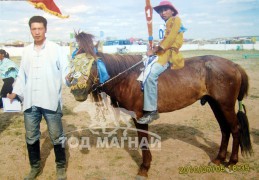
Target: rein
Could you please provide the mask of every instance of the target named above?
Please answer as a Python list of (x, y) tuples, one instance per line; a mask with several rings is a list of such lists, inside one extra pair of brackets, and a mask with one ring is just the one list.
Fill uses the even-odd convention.
[[(132, 69), (138, 65), (142, 63), (146, 60), (144, 57), (143, 59), (129, 68), (125, 70), (122, 72), (121, 72), (115, 76), (111, 78), (105, 82), (101, 84), (100, 84), (90, 91), (90, 93), (97, 90), (99, 88), (103, 86), (113, 80), (117, 78), (128, 71)], [(91, 85), (93, 86), (97, 84), (98, 83)], [(95, 78), (93, 79), (97, 79), (99, 78)]]

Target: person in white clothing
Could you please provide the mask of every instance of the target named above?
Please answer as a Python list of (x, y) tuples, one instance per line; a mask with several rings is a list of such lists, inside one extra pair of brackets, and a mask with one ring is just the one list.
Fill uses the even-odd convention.
[(41, 16), (32, 16), (29, 21), (29, 26), (34, 42), (26, 47), (24, 49), (20, 66), (20, 70), (12, 92), (13, 93), (7, 95), (8, 98), (13, 99), (18, 95), (19, 98), (23, 100), (24, 119), (26, 132), (26, 140), (31, 168), (30, 172), (24, 179), (33, 179), (41, 173), (40, 158), (40, 123), (43, 115), (46, 121), (51, 140), (54, 146), (54, 150), (56, 159), (57, 180), (66, 179), (66, 171), (65, 173), (66, 161), (65, 149), (62, 145), (62, 141), (65, 139), (61, 120), (62, 114), (62, 102), (61, 97), (62, 81), (65, 83), (66, 76), (69, 72), (68, 59), (59, 45), (46, 39), (47, 25), (47, 20)]

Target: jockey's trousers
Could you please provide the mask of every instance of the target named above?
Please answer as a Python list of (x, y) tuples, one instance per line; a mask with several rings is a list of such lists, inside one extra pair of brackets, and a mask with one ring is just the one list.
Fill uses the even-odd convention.
[(157, 105), (158, 83), (158, 79), (159, 75), (167, 69), (169, 65), (169, 63), (167, 63), (164, 65), (158, 64), (160, 63), (155, 62), (152, 66), (149, 74), (144, 84), (144, 106), (143, 110), (146, 111), (153, 111), (157, 110)]

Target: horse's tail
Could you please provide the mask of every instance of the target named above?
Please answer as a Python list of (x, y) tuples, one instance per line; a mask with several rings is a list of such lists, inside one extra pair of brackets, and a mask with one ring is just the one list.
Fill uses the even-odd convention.
[(238, 97), (238, 101), (242, 101), (244, 97), (248, 95), (249, 82), (247, 73), (245, 71), (241, 66), (237, 65), (237, 67), (239, 71), (241, 74), (241, 85)]
[(239, 126), (239, 138), (241, 150), (242, 155), (252, 155), (253, 153), (250, 137), (249, 126), (248, 118), (247, 118), (245, 105), (242, 102), (243, 98), (248, 95), (249, 82), (248, 81), (248, 76), (245, 71), (241, 66), (237, 65), (237, 67), (238, 69), (241, 74), (241, 85), (239, 93), (238, 98), (239, 109), (237, 115)]

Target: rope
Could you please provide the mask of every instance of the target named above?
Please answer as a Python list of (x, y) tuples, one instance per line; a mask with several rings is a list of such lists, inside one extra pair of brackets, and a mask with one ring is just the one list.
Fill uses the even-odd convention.
[(113, 80), (117, 78), (128, 71), (132, 69), (141, 63), (142, 63), (146, 60), (144, 57), (143, 59), (129, 68), (125, 70), (122, 72), (121, 72), (117, 75), (113, 77), (105, 82), (101, 84), (100, 84), (93, 89), (90, 93), (97, 90), (99, 88), (103, 86)]

